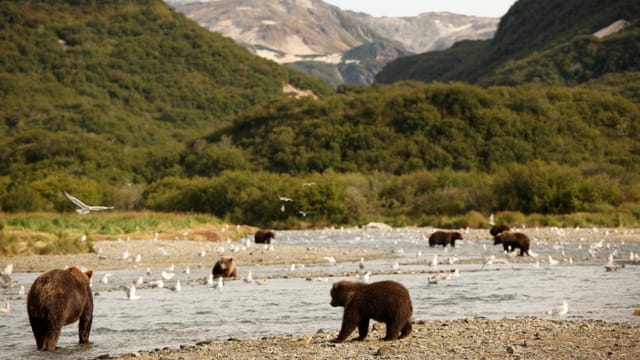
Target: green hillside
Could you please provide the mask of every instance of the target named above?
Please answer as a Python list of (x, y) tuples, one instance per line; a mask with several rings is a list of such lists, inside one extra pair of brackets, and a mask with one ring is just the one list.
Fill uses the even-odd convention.
[[(388, 65), (378, 74), (376, 81), (384, 83), (410, 79), (425, 81), (462, 81), (487, 85), (511, 85), (529, 82), (541, 82), (557, 85), (573, 85), (597, 78), (603, 74), (627, 71), (638, 71), (637, 55), (640, 51), (638, 38), (640, 15), (640, 3), (632, 0), (616, 0), (612, 1), (596, 0), (518, 0), (501, 20), (494, 39), (474, 42), (463, 42), (445, 51), (423, 54), (401, 59)], [(630, 23), (621, 33), (598, 39), (592, 34), (622, 18)]]
[[(274, 101), (241, 114), (230, 127), (219, 130), (194, 142), (184, 155), (184, 168), (189, 179), (163, 179), (149, 189), (146, 205), (155, 210), (185, 211), (195, 209), (233, 218), (238, 210), (254, 223), (269, 224), (301, 219), (297, 211), (304, 211), (306, 221), (352, 222), (377, 216), (412, 221), (435, 215), (450, 216), (476, 211), (488, 213), (497, 209), (547, 214), (605, 210), (613, 215), (616, 208), (640, 201), (638, 188), (640, 164), (640, 106), (624, 98), (592, 90), (537, 86), (482, 88), (461, 83), (431, 84), (408, 82), (391, 86), (355, 87), (343, 86), (337, 95), (318, 100)], [(297, 201), (281, 211), (279, 196), (293, 197)], [(220, 167), (231, 152), (243, 162)], [(634, 204), (632, 217), (640, 216)], [(317, 186), (305, 187), (302, 183), (313, 183)]]
[(127, 1), (0, 1), (0, 148), (0, 175), (11, 184), (56, 178), (62, 188), (78, 188), (84, 182), (124, 187), (129, 184), (146, 183), (168, 174), (180, 174), (177, 158), (186, 141), (227, 123), (235, 114), (262, 102), (285, 97), (282, 85), (289, 84), (323, 95), (333, 91), (319, 81), (252, 55), (229, 39), (207, 31), (170, 8), (161, 0)]

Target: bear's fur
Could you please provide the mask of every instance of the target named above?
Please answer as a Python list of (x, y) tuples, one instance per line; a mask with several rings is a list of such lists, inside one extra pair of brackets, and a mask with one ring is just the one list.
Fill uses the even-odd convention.
[(58, 269), (50, 270), (38, 276), (32, 285), (27, 296), (27, 307), (30, 324), (39, 350), (49, 351), (55, 349), (60, 336), (62, 327), (79, 320), (79, 343), (88, 343), (92, 323), (93, 301), (92, 292), (90, 286), (90, 280), (93, 274), (92, 270), (83, 272), (76, 267), (71, 267), (65, 270)]
[(504, 231), (494, 236), (494, 245), (502, 244), (505, 251), (513, 251), (518, 248), (520, 249), (519, 257), (525, 254), (530, 257), (529, 250), (530, 244), (530, 240), (526, 234), (518, 232)]
[(254, 239), (255, 243), (270, 244), (271, 240), (275, 238), (275, 234), (273, 231), (269, 230), (259, 230), (254, 234)]
[(356, 340), (364, 340), (368, 333), (370, 319), (386, 323), (386, 332), (385, 341), (401, 339), (411, 334), (412, 328), (411, 320), (412, 312), (412, 304), (409, 292), (403, 285), (394, 281), (382, 281), (369, 284), (360, 282), (340, 281), (332, 285), (331, 292), (331, 306), (340, 306), (344, 307), (343, 321), (339, 335), (332, 342), (343, 342), (357, 327), (359, 331), (359, 336)]
[(237, 266), (235, 261), (230, 257), (222, 256), (215, 264), (212, 270), (213, 277), (216, 278), (220, 277), (227, 278), (237, 278)]
[(493, 225), (490, 230), (490, 234), (494, 237), (494, 241), (496, 236), (497, 235), (505, 231), (509, 231), (510, 229), (510, 227), (506, 225), (500, 224), (495, 224), (497, 225)]
[(455, 240), (462, 240), (463, 238), (460, 232), (450, 231), (439, 231), (441, 230), (433, 232), (429, 238), (429, 246), (432, 247), (436, 245), (441, 245), (444, 247), (451, 244), (451, 247), (455, 247)]

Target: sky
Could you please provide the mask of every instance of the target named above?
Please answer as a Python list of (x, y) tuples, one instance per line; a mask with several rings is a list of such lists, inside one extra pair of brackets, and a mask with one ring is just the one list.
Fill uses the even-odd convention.
[(363, 12), (375, 16), (389, 16), (393, 17), (406, 16), (416, 16), (424, 12), (449, 12), (457, 14), (490, 17), (502, 17), (516, 0), (324, 0), (325, 2), (339, 7), (344, 10), (350, 10)]

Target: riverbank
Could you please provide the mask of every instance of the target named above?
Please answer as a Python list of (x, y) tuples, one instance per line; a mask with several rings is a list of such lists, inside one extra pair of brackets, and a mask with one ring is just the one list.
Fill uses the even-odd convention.
[[(223, 255), (232, 257), (241, 265), (264, 265), (325, 263), (325, 257), (334, 257), (337, 262), (357, 262), (362, 256), (365, 260), (397, 257), (392, 251), (370, 248), (366, 249), (315, 247), (279, 244), (277, 238), (273, 245), (254, 244), (252, 238), (248, 237), (241, 241), (171, 240), (149, 240), (132, 238), (128, 240), (99, 240), (93, 242), (94, 253), (59, 255), (32, 255), (0, 257), (0, 265), (13, 263), (15, 272), (35, 272), (75, 265), (100, 270), (112, 270), (138, 268), (163, 268), (173, 265), (179, 268), (211, 267)], [(559, 243), (567, 241), (588, 244), (600, 242), (606, 243), (606, 246), (640, 242), (640, 229), (530, 228), (517, 230), (528, 235), (532, 240), (532, 252), (537, 251), (536, 244)], [(466, 229), (461, 231), (465, 241), (482, 242), (492, 247), (493, 242), (487, 229)], [(423, 228), (421, 241), (426, 243), (434, 228)], [(522, 259), (511, 258), (511, 262), (528, 261), (528, 258)], [(360, 236), (364, 233), (360, 231), (352, 236)], [(479, 257), (473, 261), (481, 262), (483, 258)], [(140, 260), (136, 261), (136, 255), (140, 255)], [(344, 231), (354, 231), (352, 228)]]
[(558, 321), (535, 318), (488, 320), (480, 319), (465, 319), (449, 321), (418, 321), (414, 324), (413, 332), (408, 338), (390, 343), (377, 340), (384, 336), (384, 325), (373, 330), (365, 341), (336, 344), (330, 342), (337, 334), (340, 324), (336, 324), (335, 331), (321, 330), (314, 334), (282, 336), (248, 340), (231, 340), (220, 342), (205, 342), (183, 346), (179, 349), (163, 349), (120, 356), (114, 359), (129, 360), (133, 359), (150, 360), (261, 359), (398, 359), (636, 359), (640, 351), (640, 327), (601, 321)]

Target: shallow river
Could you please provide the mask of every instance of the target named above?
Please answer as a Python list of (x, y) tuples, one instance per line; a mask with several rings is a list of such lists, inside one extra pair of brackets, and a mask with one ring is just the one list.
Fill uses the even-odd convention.
[[(279, 244), (299, 244), (310, 246), (393, 249), (399, 256), (398, 261), (402, 274), (391, 274), (395, 259), (366, 261), (366, 270), (373, 272), (370, 282), (388, 279), (399, 281), (410, 290), (414, 307), (414, 318), (418, 320), (451, 319), (478, 317), (493, 319), (534, 316), (552, 319), (546, 312), (567, 300), (570, 309), (563, 318), (568, 320), (599, 319), (640, 325), (640, 317), (632, 316), (633, 309), (640, 306), (640, 266), (629, 264), (617, 272), (606, 272), (603, 266), (611, 253), (617, 255), (617, 259), (627, 260), (631, 252), (640, 252), (640, 244), (636, 242), (592, 244), (579, 239), (564, 238), (558, 241), (538, 241), (532, 246), (539, 261), (530, 258), (512, 264), (496, 263), (484, 265), (482, 259), (492, 255), (499, 259), (505, 258), (498, 247), (493, 247), (489, 241), (459, 241), (454, 248), (429, 248), (419, 232), (410, 230), (386, 232), (334, 231), (280, 232), (274, 248)], [(159, 276), (160, 270), (148, 277), (142, 270), (113, 270), (108, 286), (98, 282), (105, 271), (96, 271), (94, 283), (94, 318), (89, 345), (78, 345), (77, 323), (64, 327), (55, 358), (64, 359), (94, 358), (106, 354), (115, 355), (210, 340), (256, 338), (272, 335), (314, 333), (320, 329), (330, 332), (338, 332), (343, 309), (329, 306), (329, 291), (332, 283), (346, 278), (342, 276), (325, 277), (329, 274), (341, 274), (358, 271), (358, 263), (339, 263), (332, 265), (328, 262), (300, 267), (292, 272), (307, 274), (302, 277), (281, 278), (292, 273), (289, 265), (240, 267), (240, 276), (244, 278), (250, 270), (254, 279), (281, 276), (267, 279), (263, 286), (239, 280), (227, 281), (220, 291), (201, 282), (210, 272), (209, 268), (191, 269), (190, 274), (175, 268), (175, 278), (167, 284), (175, 284), (175, 279), (181, 279), (182, 289), (178, 292), (163, 288), (142, 287), (136, 292), (141, 298), (134, 301), (125, 299), (125, 292), (116, 288), (142, 276), (148, 280)], [(11, 297), (11, 312), (0, 314), (0, 359), (49, 359), (51, 354), (37, 351), (26, 312), (26, 299), (16, 297), (14, 287), (12, 294), (0, 292), (0, 301)], [(459, 276), (439, 280), (437, 284), (429, 284), (427, 278), (437, 271), (447, 272), (458, 269)], [(11, 276), (28, 290), (37, 275), (33, 273), (16, 273)], [(548, 264), (549, 255), (561, 261), (555, 265)], [(598, 253), (590, 257), (587, 250), (598, 247)], [(434, 255), (438, 255), (439, 265), (430, 265)], [(449, 258), (459, 260), (449, 265)], [(566, 258), (578, 259), (571, 264)]]

